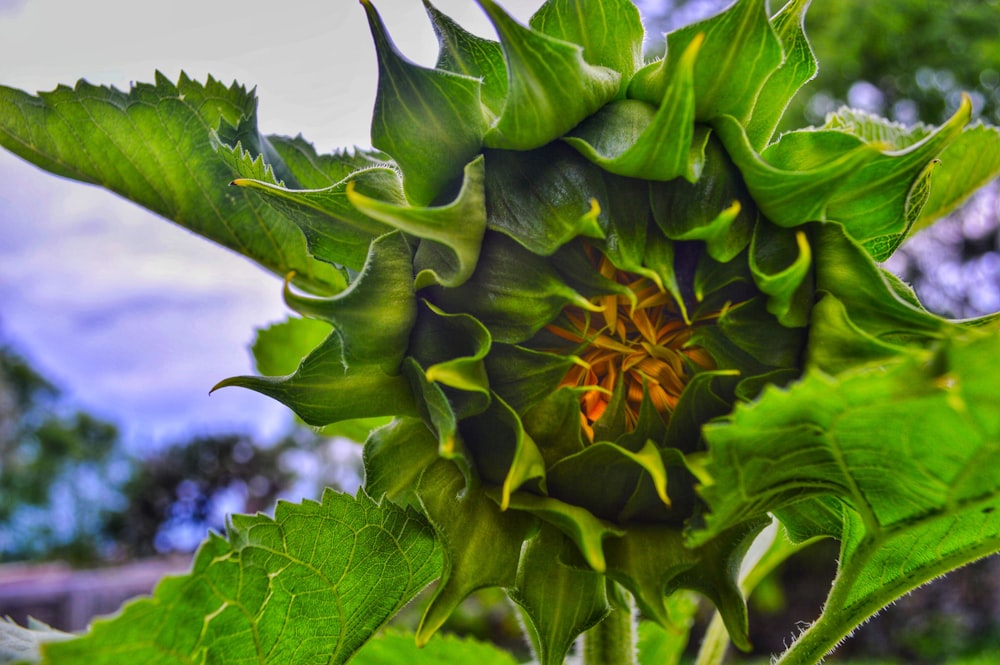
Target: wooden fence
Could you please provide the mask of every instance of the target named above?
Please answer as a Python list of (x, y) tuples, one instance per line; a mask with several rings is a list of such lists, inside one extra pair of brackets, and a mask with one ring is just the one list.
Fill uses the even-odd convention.
[(112, 567), (87, 570), (76, 570), (64, 564), (0, 564), (0, 617), (8, 616), (23, 626), (29, 615), (60, 630), (77, 631), (85, 628), (94, 616), (116, 612), (123, 602), (136, 596), (149, 594), (159, 579), (166, 575), (186, 572), (190, 566), (190, 557), (184, 556), (140, 561)]

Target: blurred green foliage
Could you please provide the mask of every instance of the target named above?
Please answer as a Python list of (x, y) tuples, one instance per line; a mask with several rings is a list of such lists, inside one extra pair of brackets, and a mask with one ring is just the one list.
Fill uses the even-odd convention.
[(985, 120), (994, 124), (1000, 122), (1000, 0), (881, 0), (877, 2), (862, 0), (813, 0), (807, 18), (807, 32), (821, 64), (818, 76), (804, 91), (804, 111), (812, 123), (822, 113), (850, 100), (871, 103), (870, 110), (903, 122), (941, 122), (956, 108), (963, 90), (972, 96), (975, 110)]
[[(0, 562), (36, 557), (59, 558), (78, 561), (99, 558), (101, 549), (100, 525), (116, 506), (119, 498), (114, 489), (123, 478), (122, 455), (117, 427), (96, 416), (67, 406), (59, 389), (34, 368), (25, 358), (8, 346), (0, 346)], [(37, 519), (47, 513), (53, 519)]]

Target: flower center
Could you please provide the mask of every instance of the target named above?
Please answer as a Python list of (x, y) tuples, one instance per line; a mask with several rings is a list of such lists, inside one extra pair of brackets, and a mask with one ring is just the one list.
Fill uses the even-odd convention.
[(686, 321), (674, 297), (651, 279), (616, 269), (607, 258), (587, 247), (601, 275), (624, 286), (634, 295), (634, 299), (625, 293), (597, 296), (590, 300), (600, 309), (596, 313), (574, 306), (567, 307), (558, 321), (546, 327), (552, 333), (579, 346), (576, 354), (581, 362), (571, 368), (559, 386), (581, 388), (581, 426), (589, 440), (593, 442), (595, 422), (605, 413), (618, 386), (623, 390), (626, 428), (630, 432), (636, 428), (645, 390), (652, 405), (664, 420), (668, 421), (686, 384), (699, 371), (716, 367), (712, 357), (701, 347), (688, 344), (694, 328), (717, 318), (718, 312), (693, 322)]

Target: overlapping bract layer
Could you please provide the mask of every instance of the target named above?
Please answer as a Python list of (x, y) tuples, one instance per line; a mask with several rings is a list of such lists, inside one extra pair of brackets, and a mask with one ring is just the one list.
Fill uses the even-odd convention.
[[(575, 637), (609, 612), (608, 580), (628, 588), (647, 617), (668, 623), (664, 596), (684, 587), (702, 592), (717, 605), (736, 644), (747, 647), (745, 604), (735, 576), (747, 547), (776, 505), (721, 500), (712, 480), (742, 471), (720, 467), (702, 438), (702, 427), (772, 385), (785, 386), (808, 366), (833, 376), (869, 362), (892, 362), (949, 336), (955, 325), (925, 313), (908, 290), (877, 267), (911, 231), (952, 208), (970, 191), (965, 174), (979, 182), (1000, 170), (1000, 163), (967, 159), (971, 143), (1000, 145), (995, 129), (962, 130), (972, 112), (967, 99), (943, 127), (907, 129), (851, 111), (832, 115), (825, 126), (773, 136), (789, 99), (816, 71), (802, 25), (807, 0), (793, 0), (770, 18), (764, 0), (741, 0), (719, 15), (668, 35), (666, 57), (645, 65), (641, 60), (642, 26), (631, 0), (550, 0), (523, 26), (491, 0), (478, 0), (500, 37), (498, 42), (471, 35), (428, 4), (441, 51), (435, 68), (419, 67), (398, 53), (372, 4), (364, 1), (379, 57), (379, 86), (372, 127), (373, 151), (320, 156), (303, 140), (259, 135), (253, 98), (243, 88), (160, 80), (125, 93), (83, 85), (35, 97), (3, 88), (3, 145), (57, 173), (110, 187), (258, 261), (309, 294), (285, 288), (290, 308), (329, 324), (331, 333), (315, 348), (316, 322), (299, 318), (261, 335), (256, 351), (260, 366), (295, 370), (279, 377), (235, 377), (219, 384), (249, 387), (285, 402), (311, 425), (356, 421), (372, 431), (366, 446), (367, 490), (416, 508), (431, 522), (445, 552), (444, 573), (417, 636), (426, 641), (467, 594), (486, 586), (504, 586), (527, 613), (542, 663), (559, 663)], [(137, 140), (119, 143), (111, 131), (83, 139), (53, 129), (82, 115), (131, 129)], [(172, 136), (202, 126), (186, 147), (188, 180), (155, 170), (180, 158)], [(597, 352), (600, 336), (624, 341), (620, 365)], [(740, 436), (736, 426), (716, 436), (731, 452)], [(233, 189), (215, 191), (206, 183), (235, 176)], [(721, 524), (704, 513), (735, 503)], [(670, 321), (647, 312), (652, 303), (670, 312)]]

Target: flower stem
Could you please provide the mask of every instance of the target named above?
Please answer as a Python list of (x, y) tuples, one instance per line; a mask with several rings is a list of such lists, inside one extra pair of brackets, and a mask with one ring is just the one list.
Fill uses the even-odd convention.
[(583, 634), (583, 665), (637, 665), (636, 649), (637, 618), (634, 601), (630, 594), (613, 583), (609, 583), (609, 594), (613, 611), (599, 623)]
[(713, 617), (703, 638), (696, 660), (694, 665), (722, 665), (731, 642), (720, 613), (716, 612)]

